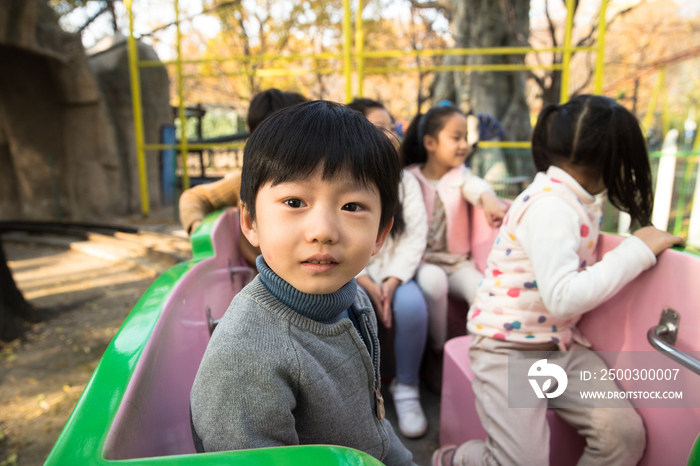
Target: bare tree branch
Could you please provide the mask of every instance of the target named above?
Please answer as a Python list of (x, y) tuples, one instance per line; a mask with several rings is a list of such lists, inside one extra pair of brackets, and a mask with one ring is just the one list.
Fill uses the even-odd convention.
[(557, 47), (556, 31), (555, 26), (549, 14), (549, 0), (545, 0), (545, 15), (547, 19), (549, 27), (550, 37), (551, 35), (552, 43), (553, 47)]
[(438, 0), (434, 0), (430, 1), (422, 2), (418, 0), (410, 0), (412, 7), (419, 9), (427, 9), (429, 8), (443, 10), (451, 10), (450, 6), (445, 2)]
[[(579, 0), (575, 0), (574, 7), (574, 12), (578, 10), (577, 9), (579, 5)], [(566, 1), (567, 0), (562, 0), (562, 3), (565, 9), (567, 8)]]
[[(235, 5), (241, 3), (241, 0), (235, 0), (231, 1), (226, 1), (207, 9), (203, 9), (201, 12), (184, 18), (179, 21), (182, 22), (189, 21), (200, 15), (210, 13), (226, 7)], [(143, 33), (140, 37), (145, 37), (150, 36), (159, 31), (167, 28), (172, 26), (176, 24), (176, 22), (173, 22), (160, 26), (147, 33)]]
[(265, 26), (270, 19), (269, 10), (267, 15), (262, 19), (257, 13), (253, 13), (253, 15), (258, 24), (258, 36), (260, 43), (260, 53), (265, 53), (267, 50), (267, 36), (265, 33)]
[(656, 60), (650, 63), (642, 64), (638, 64), (634, 72), (630, 75), (616, 81), (607, 86), (604, 90), (605, 93), (610, 92), (615, 89), (634, 80), (656, 72), (661, 68), (687, 59), (693, 57), (700, 56), (700, 47), (694, 47), (668, 57), (664, 57)]
[(592, 59), (590, 53), (587, 58), (588, 60), (588, 68), (589, 72), (587, 74), (586, 80), (578, 87), (575, 89), (571, 95), (574, 96), (578, 95), (582, 91), (589, 85), (593, 77), (594, 73), (594, 67), (592, 63)]
[(506, 0), (500, 0), (499, 3), (502, 13), (502, 15), (505, 21), (506, 28), (511, 35), (514, 36), (516, 35), (515, 18), (515, 10), (512, 2), (506, 3)]
[(243, 42), (244, 54), (246, 56), (251, 56), (251, 51), (249, 37), (250, 37), (247, 31), (245, 26), (243, 14), (238, 15), (233, 15), (237, 21), (242, 32), (242, 37), (244, 38)]
[[(415, 28), (415, 16), (416, 8), (412, 6), (411, 10), (412, 18), (410, 30), (411, 36), (411, 45), (413, 50), (417, 50), (417, 32)], [(420, 112), (422, 101), (422, 85), (425, 73), (419, 71), (417, 91), (417, 95), (416, 97), (418, 112)], [(420, 56), (416, 54), (415, 59), (417, 68), (420, 69), (421, 62), (420, 61)], [(426, 21), (424, 17), (422, 21)]]
[[(588, 34), (577, 42), (577, 46), (581, 46), (586, 45), (588, 41), (592, 40), (593, 34), (598, 30), (598, 21), (595, 21)], [(607, 24), (607, 26), (611, 26), (617, 19), (625, 15), (634, 9), (637, 5), (630, 7), (623, 10), (618, 11), (610, 20)]]
[(110, 9), (110, 5), (112, 2), (112, 0), (110, 0), (106, 2), (106, 4), (100, 10), (91, 17), (78, 29), (77, 33), (82, 33), (84, 29), (85, 29), (100, 16), (104, 13)]
[(536, 74), (531, 70), (527, 70), (526, 73), (528, 77), (535, 81), (536, 85), (537, 84), (540, 89), (544, 90), (545, 86), (545, 78), (541, 77)]

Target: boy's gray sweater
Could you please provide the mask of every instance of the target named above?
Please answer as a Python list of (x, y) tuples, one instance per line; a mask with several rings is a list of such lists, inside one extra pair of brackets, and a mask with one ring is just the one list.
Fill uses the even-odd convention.
[(362, 338), (348, 317), (332, 323), (322, 323), (306, 317), (286, 306), (271, 294), (258, 276), (235, 297), (214, 333), (205, 353), (193, 386), (190, 399), (193, 434), (197, 451), (219, 451), (303, 444), (324, 444), (345, 446), (363, 451), (381, 460), (388, 465), (410, 465), (413, 456), (401, 443), (388, 422), (377, 417), (375, 393), (379, 371), (379, 351), (376, 335), (376, 319), (369, 300), (362, 290), (358, 290), (349, 312), (353, 313), (359, 325)]

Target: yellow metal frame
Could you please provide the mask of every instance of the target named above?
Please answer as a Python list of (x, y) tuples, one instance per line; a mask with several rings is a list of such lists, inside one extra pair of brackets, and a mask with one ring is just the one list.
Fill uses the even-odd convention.
[(599, 21), (598, 30), (599, 32), (597, 40), (597, 52), (595, 73), (594, 82), (594, 90), (595, 94), (601, 94), (602, 92), (603, 73), (604, 65), (604, 54), (605, 38), (607, 23), (606, 15), (607, 11), (607, 0), (602, 0), (599, 15)]
[(564, 103), (568, 101), (569, 97), (568, 87), (569, 81), (570, 62), (572, 54), (571, 42), (573, 29), (574, 7), (574, 0), (566, 0), (567, 14), (565, 26), (565, 34), (562, 55), (562, 75), (560, 85), (560, 103)]
[(138, 58), (136, 41), (133, 32), (133, 19), (132, 0), (123, 0), (128, 12), (129, 22), (129, 35), (127, 43), (131, 85), (132, 107), (134, 117), (135, 137), (138, 169), (139, 175), (141, 195), (141, 208), (143, 215), (148, 215), (150, 210), (145, 159), (144, 138), (140, 80), (137, 65)]
[(183, 91), (183, 79), (181, 55), (181, 33), (179, 17), (179, 0), (174, 0), (176, 35), (176, 39), (177, 61), (176, 59), (179, 103), (180, 135), (180, 152), (182, 160), (183, 172), (182, 180), (183, 190), (189, 189), (190, 185), (189, 180), (187, 164), (188, 145), (187, 140), (187, 120), (185, 112), (185, 105)]
[[(565, 103), (569, 97), (569, 80), (571, 56), (575, 51), (597, 52), (594, 87), (596, 93), (600, 93), (602, 89), (604, 43), (607, 0), (601, 0), (598, 41), (594, 47), (571, 47), (574, 13), (574, 0), (566, 0), (567, 12), (564, 41), (561, 47), (540, 48), (516, 47), (406, 51), (364, 51), (363, 0), (358, 0), (355, 15), (354, 54), (352, 50), (353, 42), (351, 0), (343, 0), (344, 15), (342, 25), (344, 43), (342, 54), (327, 53), (321, 54), (301, 54), (284, 56), (266, 55), (251, 57), (223, 57), (189, 60), (182, 60), (179, 0), (174, 0), (177, 59), (168, 61), (138, 61), (133, 26), (132, 0), (124, 0), (129, 19), (128, 49), (137, 156), (141, 187), (142, 213), (147, 216), (149, 209), (145, 156), (145, 150), (175, 149), (180, 151), (183, 167), (183, 189), (190, 188), (186, 161), (188, 151), (218, 148), (241, 148), (243, 143), (187, 144), (187, 119), (185, 115), (185, 100), (182, 80), (192, 78), (250, 75), (250, 71), (245, 71), (192, 75), (183, 73), (182, 65), (210, 62), (302, 61), (307, 60), (342, 60), (342, 67), (313, 69), (281, 67), (253, 71), (260, 77), (295, 76), (310, 74), (343, 74), (345, 78), (345, 95), (347, 103), (353, 99), (352, 71), (357, 75), (357, 96), (362, 98), (365, 76), (369, 74), (385, 74), (415, 72), (463, 71), (480, 72), (506, 72), (542, 69), (562, 71), (560, 101)], [(181, 126), (180, 144), (146, 144), (144, 138), (139, 69), (163, 65), (175, 67)], [(415, 56), (423, 57), (453, 55), (524, 55), (531, 52), (562, 52), (562, 61), (561, 65), (534, 65), (522, 64), (476, 65), (396, 67), (365, 67), (365, 60), (369, 58), (397, 58)], [(480, 147), (499, 148), (530, 148), (530, 141), (481, 142)], [(353, 71), (353, 57), (356, 66)]]
[[(661, 68), (657, 76), (657, 81), (653, 87), (651, 96), (650, 96), (648, 108), (642, 122), (642, 128), (646, 134), (651, 128), (654, 117), (654, 113), (660, 94), (665, 95), (665, 68)], [(666, 118), (662, 117), (664, 120), (664, 136), (667, 132), (666, 125)], [(664, 108), (663, 115), (668, 114)], [(665, 99), (663, 96), (662, 100), (665, 104)]]

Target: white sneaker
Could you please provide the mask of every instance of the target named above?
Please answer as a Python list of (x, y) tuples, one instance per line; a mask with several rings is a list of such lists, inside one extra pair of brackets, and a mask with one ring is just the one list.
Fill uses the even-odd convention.
[(408, 438), (417, 438), (423, 436), (427, 432), (428, 422), (420, 404), (419, 386), (415, 386), (400, 384), (395, 378), (390, 385), (389, 390), (393, 397), (398, 419), (399, 429), (402, 435)]

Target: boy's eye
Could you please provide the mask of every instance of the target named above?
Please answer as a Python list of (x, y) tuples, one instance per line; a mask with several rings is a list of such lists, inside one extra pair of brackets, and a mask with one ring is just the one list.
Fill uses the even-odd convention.
[(288, 199), (283, 201), (283, 203), (292, 208), (299, 208), (303, 206), (304, 204), (300, 199), (292, 198), (293, 199)]
[(363, 208), (359, 204), (355, 203), (349, 203), (344, 205), (342, 209), (348, 211), (352, 212), (356, 212), (362, 210)]

